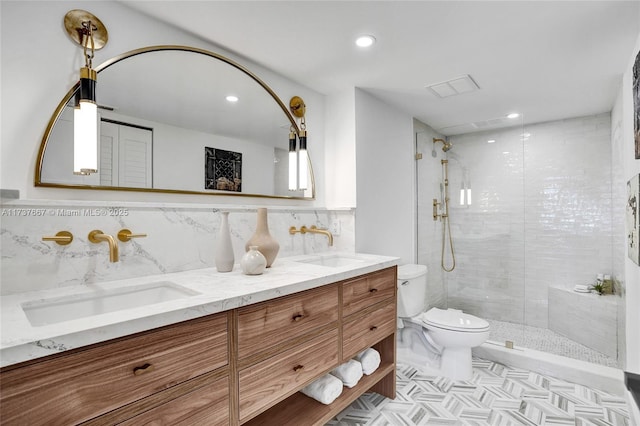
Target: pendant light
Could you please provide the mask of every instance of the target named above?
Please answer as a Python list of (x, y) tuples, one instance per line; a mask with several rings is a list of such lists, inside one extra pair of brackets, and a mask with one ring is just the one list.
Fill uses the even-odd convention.
[(64, 22), (66, 30), (73, 40), (83, 48), (85, 63), (80, 69), (79, 76), (79, 85), (76, 95), (76, 103), (74, 109), (74, 166), (73, 173), (79, 175), (87, 175), (98, 172), (98, 119), (96, 99), (96, 91), (97, 73), (92, 67), (92, 62), (95, 50), (102, 48), (108, 40), (107, 30), (99, 19), (90, 13), (83, 10), (74, 9), (68, 12), (65, 16)]

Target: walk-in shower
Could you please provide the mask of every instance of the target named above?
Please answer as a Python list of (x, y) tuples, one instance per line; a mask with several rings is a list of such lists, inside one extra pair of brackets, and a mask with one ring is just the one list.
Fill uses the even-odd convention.
[[(593, 116), (534, 125), (523, 126), (450, 136), (445, 139), (426, 125), (416, 123), (416, 153), (432, 153), (416, 161), (417, 219), (417, 262), (428, 266), (428, 301), (430, 306), (459, 309), (490, 321), (493, 333), (490, 339), (505, 347), (509, 341), (515, 347), (534, 349), (610, 366), (624, 365), (624, 331), (619, 310), (624, 304), (623, 293), (602, 296), (574, 292), (574, 286), (592, 284), (598, 274), (614, 274), (612, 229), (618, 229), (612, 210), (612, 179), (616, 178), (610, 166), (610, 115)], [(467, 190), (472, 177), (474, 194), (473, 203), (447, 202), (449, 188)], [(450, 262), (444, 262), (443, 249), (451, 242), (455, 242), (455, 270)]]

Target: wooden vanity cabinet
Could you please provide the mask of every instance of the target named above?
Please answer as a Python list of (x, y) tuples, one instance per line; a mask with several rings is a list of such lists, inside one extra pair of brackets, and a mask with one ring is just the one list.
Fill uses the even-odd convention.
[[(0, 424), (5, 425), (184, 425), (285, 425), (300, 426), (323, 425), (365, 392), (373, 391), (395, 399), (396, 266), (371, 274), (220, 313), (4, 368), (0, 371)], [(376, 348), (381, 354), (381, 365), (375, 372), (362, 378), (352, 389), (344, 387), (341, 396), (330, 405), (322, 404), (298, 392), (305, 386), (368, 347)]]
[(21, 366), (12, 366), (2, 369), (0, 376), (0, 418), (2, 425), (61, 425), (78, 424), (90, 421), (95, 424), (111, 424), (128, 419), (179, 396), (184, 392), (193, 390), (193, 381), (212, 371), (228, 376), (228, 313), (221, 313), (157, 329), (36, 360)]

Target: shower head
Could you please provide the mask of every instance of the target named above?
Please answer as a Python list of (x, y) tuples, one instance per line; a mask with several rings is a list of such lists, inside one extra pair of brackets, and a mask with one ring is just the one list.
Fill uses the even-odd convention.
[(442, 147), (443, 152), (447, 152), (448, 151), (452, 148), (452, 144), (449, 142), (443, 139), (437, 138), (433, 138), (433, 143), (442, 142), (443, 144), (443, 149)]

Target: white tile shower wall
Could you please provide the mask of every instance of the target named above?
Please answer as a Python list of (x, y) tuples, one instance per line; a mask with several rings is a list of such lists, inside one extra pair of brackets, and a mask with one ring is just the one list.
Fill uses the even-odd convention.
[[(571, 288), (577, 284), (590, 284), (598, 273), (612, 273), (611, 171), (610, 114), (597, 115), (451, 137), (453, 148), (448, 152), (451, 207), (450, 215), (457, 263), (456, 269), (445, 276), (448, 306), (461, 308), (475, 314), (489, 318), (548, 328), (548, 286)], [(431, 220), (430, 199), (436, 197), (440, 180), (440, 173), (430, 173), (435, 180), (431, 192), (419, 192), (420, 212), (419, 223)], [(463, 173), (468, 176), (474, 199), (470, 207), (461, 207), (457, 201)], [(439, 231), (419, 226), (419, 239), (439, 248)], [(419, 260), (439, 264), (440, 249), (419, 252)], [(440, 160), (426, 156), (429, 162), (418, 166), (439, 170)], [(490, 139), (497, 141), (488, 145)]]
[[(214, 267), (214, 248), (220, 222), (220, 209), (230, 211), (229, 220), (236, 264), (244, 252), (244, 245), (256, 229), (256, 210), (251, 208), (203, 207), (103, 207), (93, 203), (64, 204), (22, 205), (16, 203), (2, 205), (1, 240), (2, 247), (1, 294), (7, 294), (85, 284), (146, 275)], [(268, 219), (270, 232), (280, 244), (279, 257), (334, 250), (354, 251), (354, 216), (352, 210), (325, 210), (268, 208)], [(87, 241), (87, 234), (96, 228), (114, 236), (121, 228), (127, 228), (136, 233), (146, 233), (147, 237), (119, 243), (120, 262), (110, 264), (107, 243), (94, 244)], [(327, 237), (319, 234), (289, 235), (289, 226), (315, 225), (321, 228), (329, 228), (333, 220), (340, 220), (341, 234), (334, 237), (334, 246), (329, 248)], [(75, 236), (72, 244), (65, 246), (40, 240), (44, 236), (53, 235), (62, 230), (68, 230)], [(28, 215), (19, 213), (27, 210), (43, 212), (44, 216)]]

